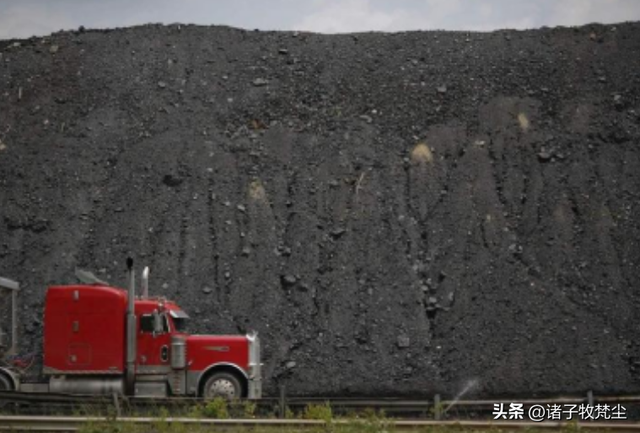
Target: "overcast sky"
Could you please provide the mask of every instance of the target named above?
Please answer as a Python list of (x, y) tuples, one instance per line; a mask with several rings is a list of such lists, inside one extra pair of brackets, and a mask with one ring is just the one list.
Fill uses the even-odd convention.
[(369, 31), (395, 31), (425, 29), (472, 30), (489, 30), (503, 28), (521, 29), (561, 25), (569, 26), (595, 22), (610, 23), (640, 19), (640, 0), (241, 0), (0, 0), (0, 39), (25, 38), (34, 35), (45, 35), (61, 29), (74, 29), (82, 25), (88, 28), (108, 28), (153, 23), (171, 23), (220, 24), (249, 29), (280, 30), (302, 30), (326, 33), (335, 33)]

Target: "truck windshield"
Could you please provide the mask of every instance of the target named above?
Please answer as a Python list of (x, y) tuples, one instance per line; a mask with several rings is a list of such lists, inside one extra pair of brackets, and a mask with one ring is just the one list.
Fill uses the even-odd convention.
[(181, 310), (172, 310), (168, 312), (173, 320), (175, 328), (177, 332), (186, 332), (188, 323), (189, 316), (185, 312)]
[(173, 321), (175, 328), (177, 332), (186, 332), (188, 323), (187, 319), (178, 318), (174, 318)]

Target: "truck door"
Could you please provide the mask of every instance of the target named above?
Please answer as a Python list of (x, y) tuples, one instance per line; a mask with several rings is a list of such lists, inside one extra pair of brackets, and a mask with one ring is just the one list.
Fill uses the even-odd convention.
[(159, 313), (155, 312), (152, 314), (142, 314), (139, 319), (138, 336), (138, 374), (160, 374), (169, 372), (170, 361), (170, 345), (171, 335), (168, 321), (165, 313)]

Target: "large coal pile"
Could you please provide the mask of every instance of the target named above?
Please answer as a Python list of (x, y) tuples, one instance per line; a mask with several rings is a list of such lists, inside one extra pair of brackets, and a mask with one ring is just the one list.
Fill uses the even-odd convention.
[(295, 394), (453, 394), (472, 381), (481, 395), (577, 392), (640, 392), (640, 344), (638, 338), (640, 298), (640, 23), (618, 25), (486, 33), (424, 32), (332, 36), (173, 25), (55, 34), (50, 37), (0, 43), (0, 274), (23, 282), (21, 317), (24, 351), (40, 347), (43, 294), (48, 284), (75, 282), (74, 267), (86, 268), (115, 285), (125, 285), (124, 262), (128, 254), (152, 268), (151, 292), (175, 298), (193, 316), (193, 332), (238, 333), (255, 327), (263, 338), (268, 393), (283, 383)]

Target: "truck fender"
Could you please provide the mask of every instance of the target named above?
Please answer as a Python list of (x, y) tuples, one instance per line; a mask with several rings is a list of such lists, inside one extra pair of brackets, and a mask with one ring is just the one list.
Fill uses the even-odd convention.
[(217, 368), (222, 367), (230, 368), (235, 371), (239, 373), (245, 380), (249, 380), (248, 374), (241, 368), (235, 364), (224, 362), (219, 362), (221, 363), (216, 363), (209, 366), (200, 373), (196, 382), (197, 386), (198, 393), (203, 380), (212, 370)]
[(18, 375), (14, 372), (13, 371), (6, 368), (0, 367), (0, 374), (4, 374), (5, 375), (11, 379), (14, 385), (14, 389), (15, 391), (19, 391), (20, 385), (20, 383)]

